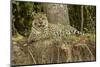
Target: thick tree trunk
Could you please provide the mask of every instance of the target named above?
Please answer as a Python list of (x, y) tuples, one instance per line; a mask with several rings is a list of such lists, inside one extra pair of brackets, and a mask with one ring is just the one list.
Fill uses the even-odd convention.
[(47, 14), (48, 20), (50, 23), (58, 23), (65, 24), (69, 24), (69, 18), (67, 5), (61, 4), (44, 4), (44, 12)]

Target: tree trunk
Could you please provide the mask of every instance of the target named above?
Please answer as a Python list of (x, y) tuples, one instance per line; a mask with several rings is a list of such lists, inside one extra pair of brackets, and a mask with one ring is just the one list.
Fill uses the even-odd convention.
[(69, 18), (67, 5), (61, 4), (44, 4), (44, 12), (47, 14), (48, 20), (50, 23), (56, 23), (54, 24), (59, 23), (66, 25), (64, 24), (69, 24)]
[(83, 32), (83, 24), (84, 20), (83, 13), (83, 6), (81, 6), (81, 32)]

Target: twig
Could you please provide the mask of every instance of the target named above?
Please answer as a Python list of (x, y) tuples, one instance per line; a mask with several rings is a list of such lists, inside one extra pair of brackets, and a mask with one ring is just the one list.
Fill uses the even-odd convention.
[(89, 52), (91, 56), (91, 58), (94, 58), (94, 56), (89, 48), (86, 44), (79, 44), (75, 46), (83, 46), (81, 47), (85, 46)]
[(91, 51), (87, 45), (84, 46), (88, 49), (88, 50), (92, 58), (94, 58), (94, 57)]
[(36, 64), (35, 58), (33, 56), (31, 52), (31, 49), (28, 45), (28, 49), (30, 56), (31, 56), (34, 63)]
[(59, 47), (57, 48), (58, 50), (58, 61), (57, 61), (59, 64), (59, 55), (60, 51), (59, 53)]

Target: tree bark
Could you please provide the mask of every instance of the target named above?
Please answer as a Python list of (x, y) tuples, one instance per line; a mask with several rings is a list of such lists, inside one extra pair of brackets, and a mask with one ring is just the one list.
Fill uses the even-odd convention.
[(66, 25), (64, 24), (69, 24), (70, 23), (69, 20), (68, 10), (67, 5), (61, 4), (44, 4), (44, 11), (47, 15), (48, 21), (51, 23), (56, 23), (54, 24), (59, 23)]
[(83, 32), (83, 25), (84, 21), (83, 12), (83, 6), (81, 6), (81, 32)]

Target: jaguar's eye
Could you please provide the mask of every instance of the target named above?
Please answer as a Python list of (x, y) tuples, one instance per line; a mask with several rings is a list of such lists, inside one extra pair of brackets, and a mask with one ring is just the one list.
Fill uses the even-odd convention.
[(42, 18), (42, 20), (45, 20), (45, 18)]
[(37, 25), (37, 23), (33, 23), (36, 25)]

